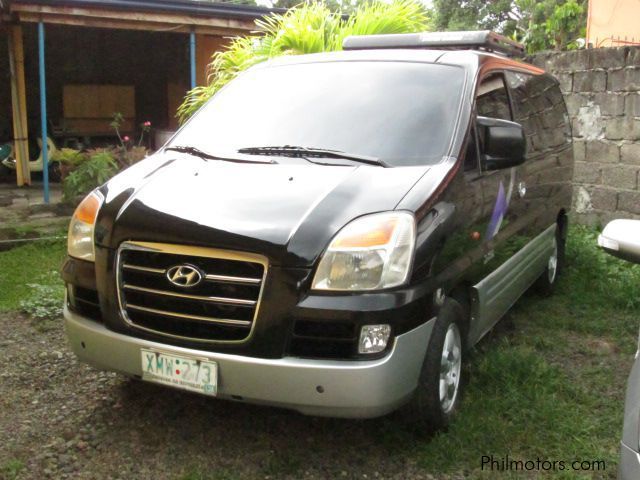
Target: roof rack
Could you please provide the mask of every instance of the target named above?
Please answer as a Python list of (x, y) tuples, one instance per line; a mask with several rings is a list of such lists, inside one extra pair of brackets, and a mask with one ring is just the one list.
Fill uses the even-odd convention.
[(523, 56), (525, 52), (524, 46), (508, 38), (491, 31), (484, 31), (431, 32), (404, 34), (392, 34), (349, 36), (343, 40), (343, 50), (383, 49), (404, 48), (464, 49), (475, 49), (493, 52), (508, 56)]

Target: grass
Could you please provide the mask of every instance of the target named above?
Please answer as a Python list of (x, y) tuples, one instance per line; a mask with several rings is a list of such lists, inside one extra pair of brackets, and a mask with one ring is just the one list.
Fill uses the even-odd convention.
[[(640, 268), (606, 255), (596, 247), (597, 231), (584, 227), (572, 227), (567, 247), (567, 265), (554, 296), (544, 298), (529, 293), (519, 301), (512, 311), (472, 353), (466, 368), (469, 380), (458, 417), (448, 431), (428, 438), (416, 438), (391, 417), (377, 421), (371, 435), (374, 451), (387, 457), (391, 465), (410, 465), (437, 478), (448, 474), (477, 479), (537, 478), (539, 472), (498, 472), (481, 469), (482, 456), (490, 456), (499, 461), (508, 455), (510, 459), (556, 462), (556, 470), (548, 473), (548, 478), (615, 478), (623, 415), (624, 388), (638, 339)], [(15, 310), (23, 297), (30, 294), (29, 284), (41, 281), (49, 285), (62, 285), (49, 272), (59, 269), (64, 253), (64, 243), (38, 243), (0, 253), (0, 311)], [(188, 470), (183, 480), (230, 480), (260, 476), (296, 478), (308, 465), (308, 457), (314, 446), (291, 444), (267, 461), (244, 466), (243, 473), (227, 466), (199, 465)], [(344, 447), (354, 459), (349, 474), (364, 470), (368, 452), (346, 441)], [(572, 460), (604, 461), (605, 470), (577, 472), (570, 467)], [(11, 470), (5, 466), (2, 475), (7, 479)]]
[(0, 480), (12, 480), (16, 479), (23, 470), (25, 466), (20, 460), (15, 459), (11, 459), (6, 462), (0, 466)]
[(0, 312), (19, 310), (21, 302), (30, 297), (33, 292), (33, 284), (51, 286), (62, 299), (63, 293), (63, 286), (59, 274), (67, 244), (63, 241), (38, 241), (6, 251), (0, 252)]

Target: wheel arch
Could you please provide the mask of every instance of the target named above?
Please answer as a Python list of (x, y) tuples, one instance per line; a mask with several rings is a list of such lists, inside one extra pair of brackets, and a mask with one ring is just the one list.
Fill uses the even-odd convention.
[(469, 282), (463, 281), (455, 286), (447, 295), (449, 297), (456, 301), (462, 308), (463, 312), (462, 325), (460, 326), (462, 331), (463, 343), (466, 349), (470, 348), (469, 335), (472, 318), (472, 307), (473, 297), (472, 286)]
[(566, 209), (562, 208), (558, 213), (556, 218), (556, 222), (558, 229), (559, 236), (561, 240), (566, 241), (568, 233), (569, 221), (568, 215)]

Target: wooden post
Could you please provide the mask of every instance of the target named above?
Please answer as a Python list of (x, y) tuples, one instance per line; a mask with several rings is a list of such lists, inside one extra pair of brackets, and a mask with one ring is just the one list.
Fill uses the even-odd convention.
[(31, 185), (29, 162), (28, 131), (26, 108), (26, 91), (24, 71), (24, 56), (22, 27), (19, 25), (11, 25), (8, 38), (12, 102), (13, 122), (14, 152), (16, 163), (17, 186)]

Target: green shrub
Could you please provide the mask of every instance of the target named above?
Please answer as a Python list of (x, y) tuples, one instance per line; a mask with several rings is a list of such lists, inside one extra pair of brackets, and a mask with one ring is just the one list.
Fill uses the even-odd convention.
[(29, 288), (29, 292), (28, 296), (20, 301), (19, 305), (22, 312), (37, 320), (49, 320), (61, 318), (63, 311), (64, 288), (60, 279), (59, 272), (52, 271), (38, 277), (38, 283), (26, 284)]
[(22, 471), (24, 470), (25, 466), (23, 462), (16, 459), (12, 459), (0, 466), (0, 480), (15, 480)]
[(82, 163), (65, 178), (63, 184), (63, 193), (65, 200), (70, 201), (81, 195), (85, 194), (104, 183), (118, 171), (118, 167), (114, 155), (110, 150), (102, 149), (97, 149), (92, 151), (88, 152), (88, 159)]
[[(597, 306), (630, 309), (640, 308), (640, 297), (637, 292), (640, 284), (640, 265), (635, 265), (612, 256), (606, 253), (597, 246), (598, 229), (591, 227), (576, 225), (571, 227), (571, 231), (567, 242), (566, 253), (568, 272), (567, 280), (562, 289), (579, 305), (583, 305), (593, 301)], [(601, 304), (606, 301), (606, 305)]]
[(35, 283), (43, 285), (57, 286), (60, 290), (60, 299), (63, 292), (63, 283), (58, 273), (66, 255), (66, 242), (57, 240), (52, 242), (44, 241), (31, 242), (0, 253), (0, 312), (14, 311), (20, 309), (20, 302), (27, 300), (34, 294), (30, 284)]
[(117, 137), (120, 145), (114, 148), (115, 157), (120, 167), (125, 168), (145, 158), (148, 153), (147, 147), (143, 145), (145, 138), (148, 146), (149, 134), (152, 125), (150, 121), (146, 121), (140, 124), (140, 134), (137, 145), (132, 138), (127, 135), (122, 134), (120, 130), (125, 119), (122, 113), (116, 112), (110, 125)]
[(70, 148), (61, 148), (54, 153), (51, 160), (58, 162), (71, 166), (75, 166), (79, 165), (87, 160), (87, 156), (86, 152), (82, 152), (78, 150)]

